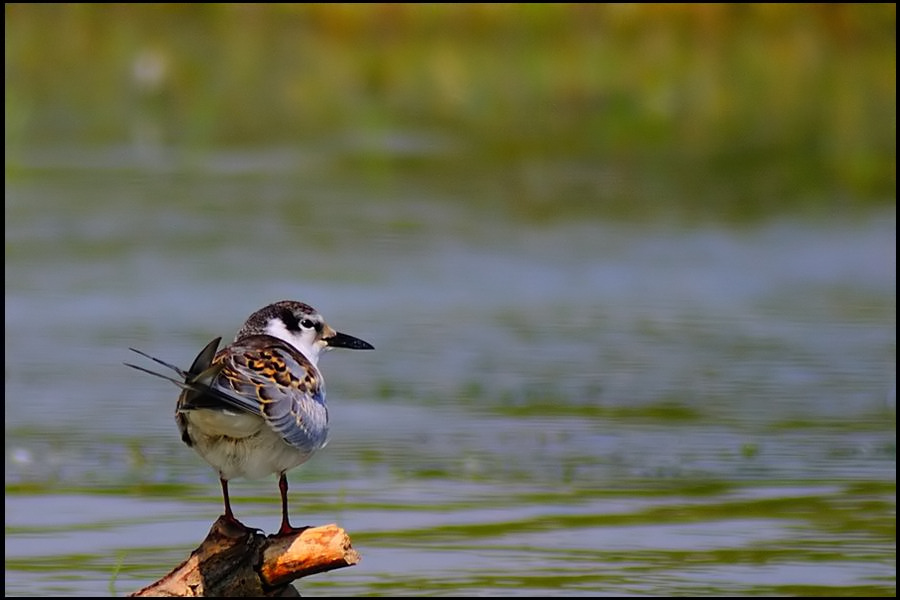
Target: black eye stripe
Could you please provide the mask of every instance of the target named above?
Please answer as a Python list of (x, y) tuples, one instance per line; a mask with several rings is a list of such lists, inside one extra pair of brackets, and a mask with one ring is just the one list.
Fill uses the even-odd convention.
[(289, 310), (286, 309), (281, 312), (280, 317), (284, 323), (286, 328), (290, 331), (300, 331), (300, 323), (294, 314)]
[(314, 329), (319, 332), (321, 332), (323, 327), (323, 323), (307, 317), (300, 319), (290, 310), (286, 309), (279, 314), (279, 316), (289, 331), (298, 332), (302, 329)]
[(310, 329), (314, 329), (318, 332), (321, 332), (323, 328), (323, 323), (312, 320), (314, 319), (305, 318), (298, 323), (304, 328)]

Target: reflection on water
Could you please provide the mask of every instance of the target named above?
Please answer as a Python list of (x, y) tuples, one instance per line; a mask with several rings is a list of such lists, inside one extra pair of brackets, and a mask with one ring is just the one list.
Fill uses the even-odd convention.
[[(212, 335), (231, 336), (250, 311), (288, 297), (312, 303), (337, 327), (371, 341), (378, 350), (365, 356), (331, 353), (320, 362), (328, 382), (333, 438), (317, 458), (290, 474), (293, 510), (310, 524), (337, 521), (349, 531), (364, 560), (358, 567), (303, 581), (301, 589), (323, 594), (812, 593), (893, 594), (894, 584), (896, 218), (893, 212), (847, 222), (778, 222), (755, 227), (630, 225), (601, 222), (524, 224), (416, 189), (355, 189), (346, 182), (282, 172), (240, 176), (45, 169), (6, 183), (6, 431), (7, 593), (124, 594), (158, 577), (197, 544), (221, 509), (214, 473), (176, 439), (173, 387), (123, 368), (129, 345), (184, 365)], [(247, 523), (272, 530), (278, 522), (275, 481), (235, 482), (232, 501)]]

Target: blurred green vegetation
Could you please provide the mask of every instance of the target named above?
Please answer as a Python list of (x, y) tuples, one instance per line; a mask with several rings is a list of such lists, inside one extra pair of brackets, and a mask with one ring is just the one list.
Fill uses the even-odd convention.
[(362, 139), (341, 156), (342, 164), (376, 180), (415, 178), (421, 183), (541, 219), (557, 214), (624, 215), (670, 210), (743, 219), (793, 209), (823, 211), (894, 203), (896, 169), (895, 4), (741, 5), (564, 4), (460, 5), (372, 4), (368, 5), (80, 4), (54, 5), (6, 4), (6, 174), (23, 169), (22, 153), (40, 145), (105, 145), (148, 143), (197, 155), (222, 147), (299, 146), (333, 148), (335, 140)]

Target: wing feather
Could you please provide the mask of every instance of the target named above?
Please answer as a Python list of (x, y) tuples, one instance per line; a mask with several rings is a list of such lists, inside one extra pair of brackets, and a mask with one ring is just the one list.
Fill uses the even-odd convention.
[(221, 338), (214, 339), (199, 353), (187, 371), (136, 349), (132, 350), (174, 371), (182, 380), (125, 362), (130, 367), (170, 381), (182, 389), (177, 403), (176, 412), (183, 439), (185, 435), (184, 419), (181, 413), (201, 409), (241, 411), (259, 416), (290, 445), (303, 449), (323, 446), (327, 435), (327, 412), (324, 383), (318, 369), (300, 352), (280, 339), (266, 335), (246, 337), (216, 353)]
[(262, 335), (249, 337), (231, 346), (220, 356), (222, 367), (212, 386), (218, 393), (226, 396), (240, 408), (261, 416), (290, 445), (301, 448), (324, 443), (327, 424), (324, 383), (316, 367), (300, 352), (277, 338)]

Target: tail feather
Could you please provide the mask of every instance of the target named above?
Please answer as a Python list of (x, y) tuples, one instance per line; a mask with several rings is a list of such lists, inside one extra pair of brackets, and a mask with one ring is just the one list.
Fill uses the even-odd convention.
[(188, 393), (182, 393), (178, 403), (177, 410), (183, 412), (197, 408), (212, 407), (219, 407), (223, 401), (229, 401), (229, 395), (211, 386), (212, 383), (222, 366), (212, 364), (222, 337), (217, 337), (207, 344), (196, 357), (188, 371), (134, 348), (128, 349), (174, 371), (180, 379), (133, 364), (125, 362), (126, 366), (169, 381)]
[(129, 363), (122, 363), (125, 365), (132, 368), (155, 376), (166, 380), (171, 382), (180, 387), (184, 389), (192, 389), (184, 381), (180, 381), (170, 376), (147, 369), (146, 368)]
[(193, 375), (198, 375), (210, 367), (216, 354), (221, 337), (217, 337), (207, 344), (194, 360), (188, 372)]
[[(184, 379), (189, 374), (179, 367), (164, 361), (135, 348), (130, 348), (128, 349), (147, 358), (174, 371)], [(140, 370), (166, 378), (166, 377), (139, 367), (125, 363), (126, 364)]]

